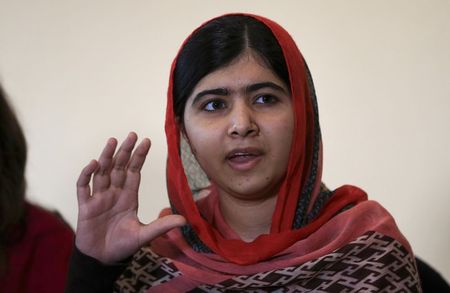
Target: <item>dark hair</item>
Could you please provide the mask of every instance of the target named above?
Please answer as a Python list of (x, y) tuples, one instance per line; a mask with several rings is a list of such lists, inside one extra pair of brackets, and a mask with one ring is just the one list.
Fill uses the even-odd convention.
[(6, 247), (19, 236), (22, 228), (24, 218), (25, 192), (26, 187), (25, 176), (25, 168), (27, 156), (27, 150), (26, 141), (20, 125), (12, 109), (8, 103), (6, 95), (0, 84), (0, 274), (4, 271), (6, 264)]
[(229, 64), (245, 50), (249, 48), (259, 54), (273, 72), (290, 88), (289, 76), (286, 64), (282, 50), (271, 30), (264, 24), (252, 17), (240, 15), (227, 15), (213, 20), (207, 23), (192, 34), (183, 47), (179, 54), (174, 72), (173, 91), (173, 102), (175, 115), (182, 122), (185, 105), (188, 98), (199, 81), (208, 74), (216, 70)]

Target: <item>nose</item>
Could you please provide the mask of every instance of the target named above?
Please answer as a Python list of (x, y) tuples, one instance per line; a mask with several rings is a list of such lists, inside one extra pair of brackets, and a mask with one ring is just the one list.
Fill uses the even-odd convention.
[(229, 114), (230, 119), (230, 123), (229, 127), (228, 134), (233, 137), (241, 137), (254, 136), (259, 134), (259, 128), (255, 120), (255, 115), (252, 110), (244, 103), (236, 103), (231, 110)]

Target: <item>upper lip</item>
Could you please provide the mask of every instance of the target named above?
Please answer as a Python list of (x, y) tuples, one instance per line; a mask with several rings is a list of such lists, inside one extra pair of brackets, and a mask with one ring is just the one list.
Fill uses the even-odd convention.
[(227, 159), (231, 159), (238, 156), (259, 156), (263, 154), (263, 152), (261, 149), (254, 147), (247, 147), (243, 148), (236, 148), (227, 153), (226, 158)]

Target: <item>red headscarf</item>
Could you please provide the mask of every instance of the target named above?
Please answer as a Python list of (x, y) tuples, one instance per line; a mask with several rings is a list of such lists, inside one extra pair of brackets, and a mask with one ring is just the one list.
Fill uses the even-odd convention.
[(367, 199), (365, 193), (356, 187), (346, 186), (336, 190), (317, 216), (305, 226), (297, 229), (293, 228), (299, 201), (303, 199), (311, 210), (320, 191), (322, 162), (321, 158), (322, 148), (315, 95), (306, 64), (300, 52), (292, 38), (283, 28), (273, 21), (256, 15), (240, 14), (253, 18), (267, 26), (272, 32), (282, 49), (288, 70), (290, 81), (295, 120), (294, 132), (287, 172), (278, 194), (277, 203), (272, 219), (272, 224), (270, 234), (260, 236), (250, 243), (235, 239), (225, 239), (220, 231), (207, 222), (200, 213), (192, 196), (180, 155), (180, 130), (175, 115), (173, 105), (173, 76), (177, 61), (176, 57), (172, 65), (169, 86), (165, 128), (167, 137), (168, 149), (167, 172), (167, 181), (169, 197), (174, 210), (185, 217), (202, 242), (214, 252), (230, 262), (243, 265), (255, 263), (265, 260), (282, 251), (298, 241), (307, 237), (317, 230), (345, 207), (357, 204)]

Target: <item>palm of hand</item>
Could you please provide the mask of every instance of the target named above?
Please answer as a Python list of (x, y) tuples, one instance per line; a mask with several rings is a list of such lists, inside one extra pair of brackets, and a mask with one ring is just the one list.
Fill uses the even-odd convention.
[[(138, 137), (132, 132), (122, 144), (116, 155), (114, 155), (117, 144), (116, 139), (110, 139), (104, 149), (98, 161), (93, 160), (84, 168), (77, 183), (77, 190), (79, 205), (79, 211), (76, 238), (76, 245), (80, 251), (104, 263), (112, 263), (120, 261), (134, 253), (142, 246), (161, 234), (175, 227), (183, 225), (185, 221), (182, 216), (173, 215), (158, 219), (147, 225), (142, 224), (137, 217), (138, 199), (138, 191), (140, 180), (140, 171), (150, 147), (150, 141), (145, 139), (133, 150)], [(92, 195), (90, 184), (92, 176)]]

